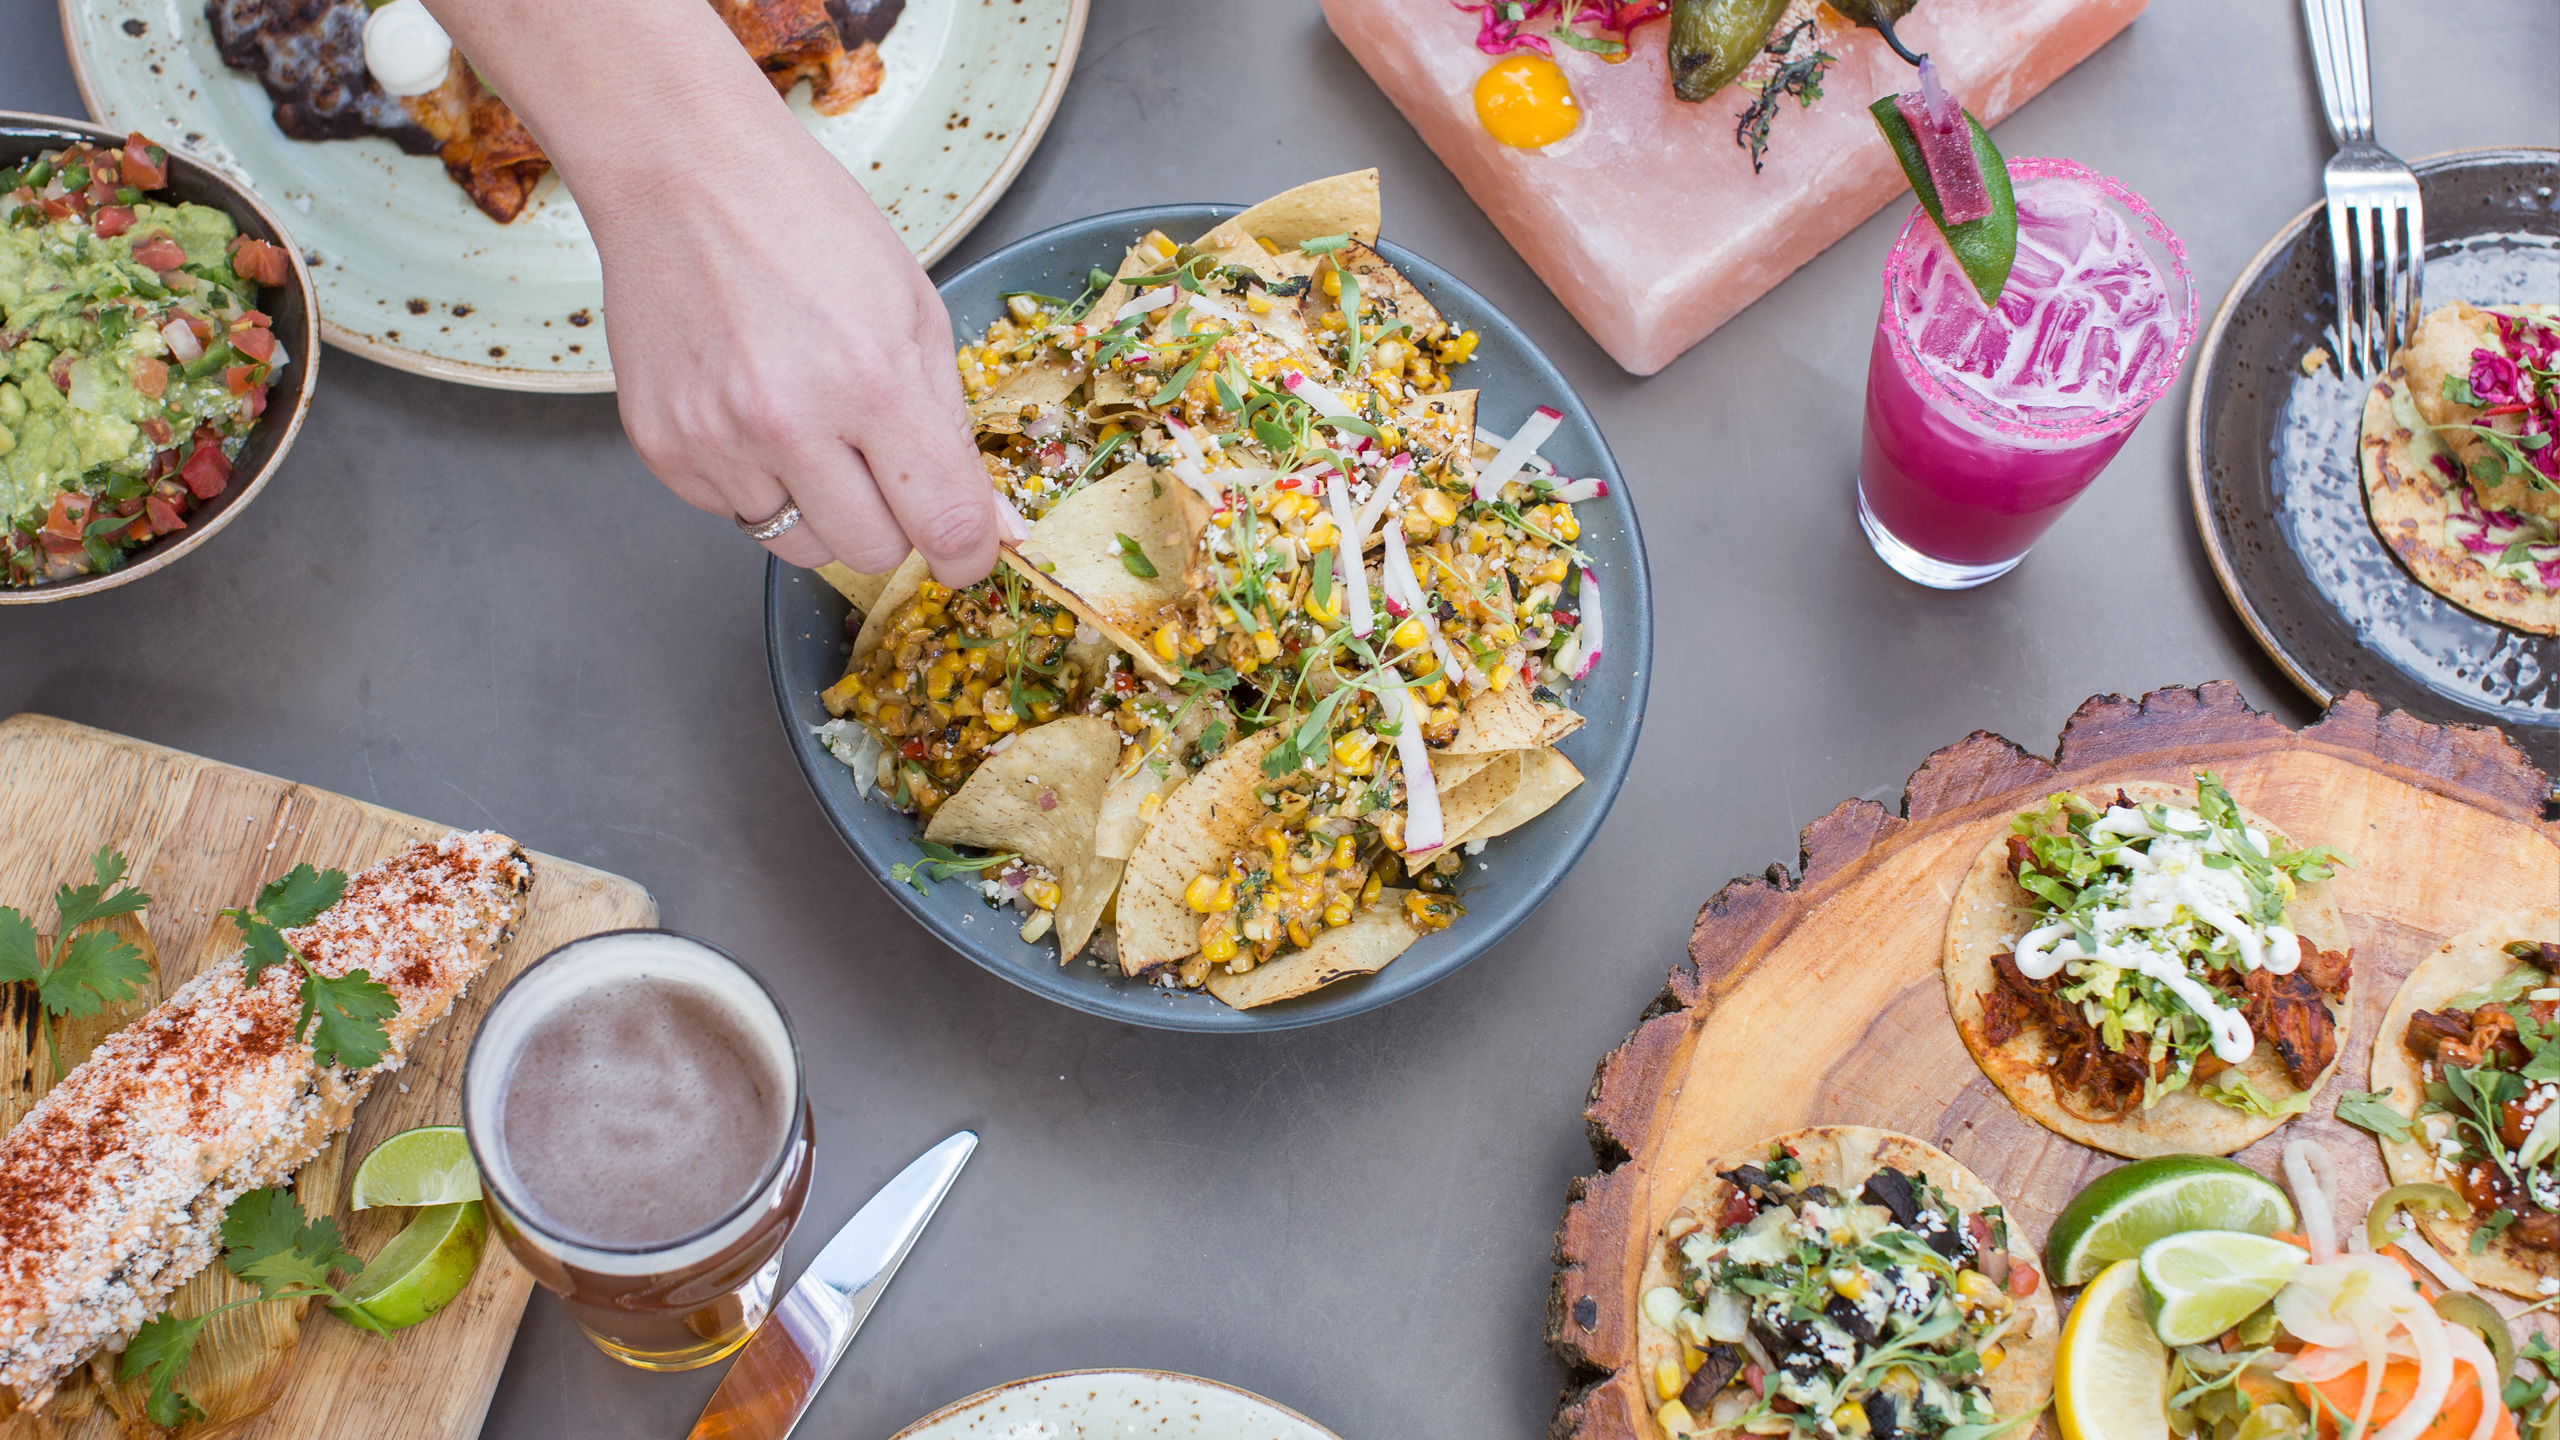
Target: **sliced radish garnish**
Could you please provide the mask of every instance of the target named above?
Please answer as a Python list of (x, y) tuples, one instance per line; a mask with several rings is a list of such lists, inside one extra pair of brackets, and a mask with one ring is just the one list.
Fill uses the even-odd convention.
[(1560, 481), (1553, 487), (1552, 499), (1568, 503), (1578, 503), (1604, 497), (1610, 492), (1607, 481), (1601, 477)]
[(1328, 486), (1328, 499), (1338, 533), (1333, 578), (1345, 591), (1352, 634), (1364, 638), (1374, 631), (1375, 621), (1368, 590), (1362, 542), (1354, 536), (1352, 528), (1354, 518), (1348, 482), (1337, 472)]
[(1499, 494), (1501, 487), (1516, 475), (1545, 440), (1554, 433), (1563, 418), (1560, 411), (1541, 405), (1518, 432), (1502, 443), (1496, 455), (1479, 470), (1475, 480), (1474, 494), (1478, 500), (1488, 500)]
[(1463, 680), (1472, 684), (1482, 678), (1473, 671), (1459, 664), (1453, 651), (1443, 636), (1428, 597), (1411, 565), (1401, 525), (1390, 525), (1384, 528), (1385, 550), (1382, 566), (1382, 584), (1391, 598), (1409, 606), (1411, 617), (1420, 620), (1435, 656), (1453, 684)]
[(1411, 854), (1439, 848), (1445, 839), (1439, 798), (1422, 729), (1423, 711), (1404, 686), (1396, 686), (1381, 692), (1382, 708), (1393, 710), (1392, 720), (1397, 726), (1396, 745), (1407, 788), (1406, 820), (1403, 836), (1404, 853)]
[(1321, 416), (1342, 416), (1355, 414), (1354, 410), (1340, 395), (1303, 374), (1293, 371), (1284, 380), (1284, 387), (1292, 395), (1310, 405)]
[(1115, 321), (1165, 308), (1171, 304), (1180, 292), (1178, 286), (1168, 284), (1143, 291), (1127, 300), (1114, 315)]
[(1410, 470), (1412, 462), (1409, 454), (1396, 456), (1374, 483), (1375, 487), (1370, 497), (1359, 507), (1355, 537), (1358, 544), (1365, 548), (1367, 538), (1396, 495), (1405, 474)]
[(1574, 680), (1578, 681), (1586, 677), (1599, 661), (1603, 646), (1603, 619), (1599, 584), (1593, 570), (1585, 568), (1581, 571), (1582, 581), (1579, 602), (1580, 621), (1576, 629), (1573, 645), (1580, 655), (1579, 663), (1571, 673)]
[(1000, 514), (1000, 519), (1011, 538), (1017, 541), (1028, 540), (1032, 534), (1030, 524), (1009, 498), (1000, 492), (992, 492)]

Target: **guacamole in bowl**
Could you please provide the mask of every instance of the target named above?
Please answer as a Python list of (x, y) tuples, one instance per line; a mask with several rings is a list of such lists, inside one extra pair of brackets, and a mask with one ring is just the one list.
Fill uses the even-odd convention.
[[(126, 570), (139, 552), (184, 549), (182, 537), (227, 513), (233, 498), (263, 477), (282, 445), (252, 445), (269, 426), (271, 388), (284, 383), (296, 420), (311, 361), (306, 281), (270, 219), (251, 208), (252, 234), (226, 204), (222, 186), (198, 170), (191, 196), (178, 193), (169, 152), (138, 134), (116, 141), (84, 130), (56, 132), (62, 143), (36, 148), (23, 139), (0, 153), (0, 595), (93, 582)], [(288, 308), (298, 324), (279, 325), (275, 314)]]

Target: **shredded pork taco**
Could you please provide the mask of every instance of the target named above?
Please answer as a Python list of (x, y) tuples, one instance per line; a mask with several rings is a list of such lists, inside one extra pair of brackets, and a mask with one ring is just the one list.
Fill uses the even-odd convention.
[(1644, 1272), (1637, 1356), (1657, 1426), (1673, 1440), (1758, 1436), (1819, 1440), (1842, 1435), (1937, 1436), (1963, 1426), (1968, 1434), (2020, 1433), (2051, 1397), (2060, 1319), (2032, 1247), (1987, 1185), (1945, 1151), (1906, 1135), (1864, 1126), (1804, 1129), (1726, 1156), (1689, 1186), (1671, 1212)]
[(1958, 1031), (1986, 1074), (2025, 1114), (2068, 1138), (2127, 1157), (2236, 1151), (2304, 1110), (2337, 1061), (2353, 980), (2348, 937), (2325, 883), (2340, 858), (2324, 848), (2298, 849), (2270, 824), (2238, 807), (2211, 773), (2198, 774), (2194, 791), (2144, 781), (2055, 796), (1987, 845), (1958, 891), (1945, 944), (1944, 974)]
[(2540, 1302), (2560, 1293), (2560, 973), (2560, 908), (2545, 907), (2502, 917), (2455, 937), (2412, 971), (2382, 1022), (2371, 1070), (2372, 1093), (2342, 1101), (2340, 1116), (2377, 1133), (2392, 1184), (2450, 1186), (2454, 1203), (2416, 1210), (2422, 1230), (2454, 1266), (2475, 1281)]
[(2531, 634), (2560, 634), (2560, 452), (2551, 447), (2560, 423), (2560, 306), (2481, 308), (2457, 302), (2430, 313), (2365, 400), (2359, 446), (2363, 489), (2370, 517), (2379, 536), (2421, 584), (2484, 619)]
[[(1122, 973), (1248, 1005), (1273, 1003), (1378, 967), (1464, 915), (1463, 857), (1540, 814), (1582, 779), (1556, 745), (1582, 724), (1564, 698), (1602, 653), (1600, 586), (1573, 509), (1605, 488), (1559, 475), (1535, 453), (1562, 417), (1541, 406), (1509, 437), (1479, 428), (1479, 396), (1452, 383), (1476, 345), (1380, 253), (1374, 171), (1309, 184), (1240, 214), (1188, 244), (1151, 232), (1069, 298), (1024, 293), (957, 359), (989, 483), (1029, 524), (994, 577), (956, 592), (933, 582), (918, 559), (883, 577), (832, 571), (825, 578), (865, 611), (845, 678), (824, 693), (829, 748), (891, 804), (932, 822), (918, 883), (971, 874), (995, 900), (1027, 908), (1026, 939), (1056, 931), (1068, 959), (1097, 925)], [(1117, 747), (1096, 797), (1032, 814), (1018, 800), (1047, 770), (1004, 757), (1070, 719)], [(1088, 918), (1093, 883), (1108, 872), (1108, 902)], [(955, 805), (972, 818), (965, 835), (937, 818)]]

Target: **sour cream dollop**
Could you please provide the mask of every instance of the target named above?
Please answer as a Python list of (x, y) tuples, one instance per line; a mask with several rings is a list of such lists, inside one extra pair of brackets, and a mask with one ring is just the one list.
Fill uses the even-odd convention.
[(383, 90), (394, 96), (406, 97), (426, 94), (442, 86), (448, 76), (454, 46), (448, 34), (420, 0), (392, 0), (369, 14), (362, 34), (366, 67)]

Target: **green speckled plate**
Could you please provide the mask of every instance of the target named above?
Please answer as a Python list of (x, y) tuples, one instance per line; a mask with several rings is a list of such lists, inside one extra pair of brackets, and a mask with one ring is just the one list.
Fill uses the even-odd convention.
[(1059, 1373), (1017, 1381), (955, 1402), (903, 1430), (892, 1440), (1116, 1440), (1137, 1435), (1156, 1440), (1339, 1440), (1332, 1432), (1273, 1402), (1221, 1383), (1169, 1372), (1141, 1370), (1090, 1370)]
[[(221, 64), (201, 0), (60, 0), (63, 28), (81, 95), (100, 124), (143, 132), (239, 177), (290, 227), (311, 266), (327, 341), (397, 368), (463, 383), (521, 390), (610, 391), (614, 383), (602, 327), (599, 259), (576, 208), (556, 175), (546, 178), (526, 212), (504, 227), (475, 210), (433, 156), (408, 156), (386, 139), (300, 143), (280, 133), (260, 83)], [(802, 86), (793, 109), (878, 201), (926, 264), (958, 242), (1009, 184), (1049, 122), (1082, 40), (1087, 0), (911, 0), (882, 50), (885, 73), (880, 91), (843, 116), (817, 116)]]

